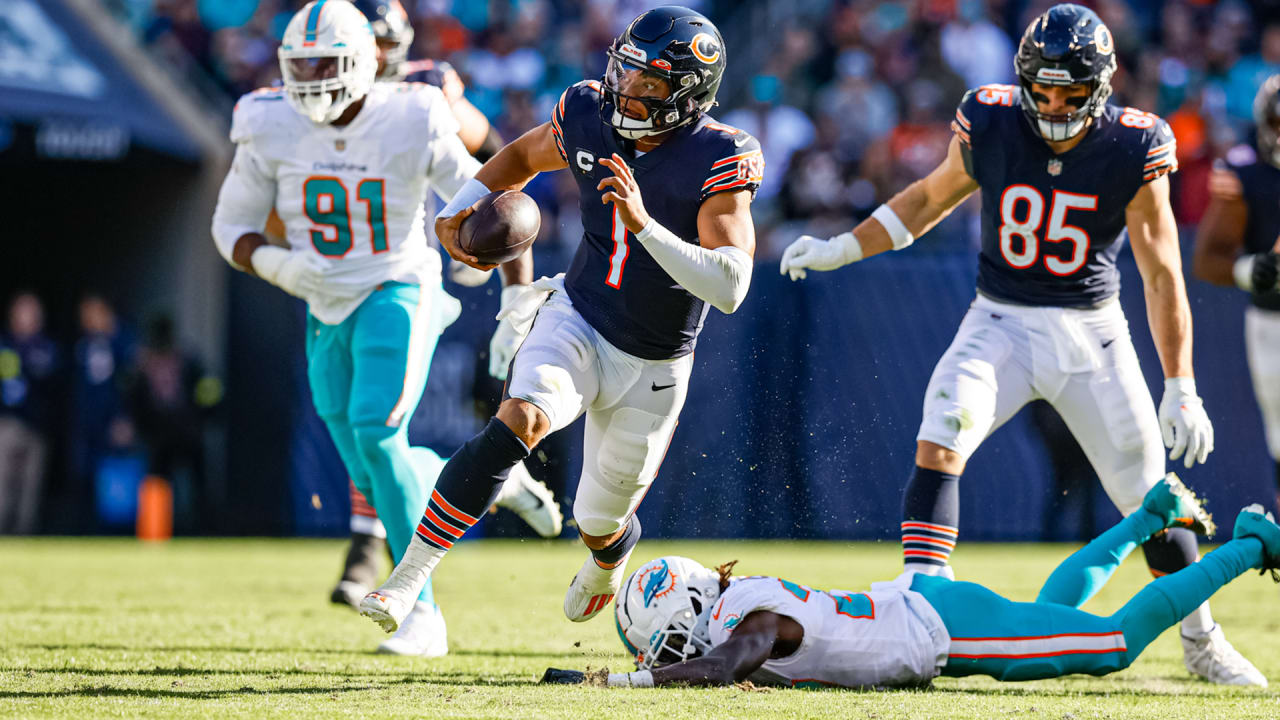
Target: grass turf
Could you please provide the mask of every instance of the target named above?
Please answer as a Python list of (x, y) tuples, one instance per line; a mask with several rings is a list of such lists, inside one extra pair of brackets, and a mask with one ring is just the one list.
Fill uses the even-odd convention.
[[(1218, 687), (1191, 679), (1184, 670), (1176, 630), (1164, 633), (1130, 669), (1105, 678), (1077, 677), (1006, 685), (987, 679), (938, 679), (932, 691), (894, 691), (690, 689), (618, 690), (533, 684), (547, 666), (630, 668), (608, 616), (577, 625), (562, 619), (562, 591), (584, 556), (580, 548), (565, 542), (480, 542), (461, 545), (437, 571), (437, 595), (449, 622), (451, 654), (436, 660), (380, 656), (370, 652), (384, 636), (371, 622), (324, 601), (340, 565), (341, 543), (327, 540), (183, 540), (152, 546), (121, 539), (0, 540), (0, 717), (489, 717), (588, 718), (641, 716), (671, 718), (1049, 718), (1071, 720), (1090, 718), (1280, 718), (1280, 696), (1267, 690)], [(898, 573), (897, 543), (643, 542), (636, 560), (667, 553), (682, 553), (709, 565), (737, 557), (742, 574), (776, 574), (816, 587), (854, 589)], [(1276, 589), (1252, 574), (1234, 582), (1214, 597), (1215, 614), (1236, 646), (1266, 674), (1280, 681)], [(1015, 599), (1032, 599), (1049, 570), (1072, 548), (1052, 545), (990, 545), (963, 544), (954, 559), (957, 572)], [(1087, 609), (1104, 614), (1117, 608), (1147, 579), (1141, 558), (1131, 558)]]

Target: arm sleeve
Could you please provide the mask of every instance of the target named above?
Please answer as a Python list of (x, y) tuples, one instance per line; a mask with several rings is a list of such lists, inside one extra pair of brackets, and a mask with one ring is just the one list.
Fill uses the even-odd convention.
[(212, 233), (217, 249), (227, 262), (240, 269), (232, 260), (232, 254), (236, 241), (246, 233), (263, 231), (276, 195), (276, 182), (269, 165), (252, 147), (250, 142), (242, 142), (237, 147), (232, 166), (221, 187), (212, 222)]
[(563, 134), (564, 115), (567, 98), (574, 88), (570, 87), (562, 93), (552, 112), (551, 123), (551, 131), (558, 151), (563, 160), (567, 163), (568, 161)]
[(1147, 183), (1157, 178), (1177, 171), (1178, 165), (1176, 154), (1176, 141), (1170, 126), (1163, 120), (1151, 114), (1146, 115), (1155, 119), (1155, 124), (1147, 133), (1146, 153), (1142, 170), (1143, 171), (1142, 182)]

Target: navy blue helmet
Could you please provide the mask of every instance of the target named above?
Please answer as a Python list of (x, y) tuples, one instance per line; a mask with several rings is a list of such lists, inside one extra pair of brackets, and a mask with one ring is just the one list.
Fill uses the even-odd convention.
[(1256, 125), (1256, 137), (1261, 160), (1280, 168), (1280, 75), (1272, 75), (1264, 82), (1255, 98), (1254, 107), (1254, 118)]
[[(726, 63), (722, 37), (713, 23), (701, 14), (681, 6), (662, 6), (639, 15), (615, 41), (608, 50), (608, 64), (602, 84), (601, 109), (603, 119), (625, 138), (631, 139), (663, 133), (690, 123), (713, 106)], [(620, 92), (622, 78), (637, 71), (661, 78), (667, 82), (671, 92), (665, 99), (625, 95)], [(648, 111), (644, 119), (631, 118), (619, 111), (625, 103), (639, 101)]]
[(378, 80), (397, 80), (403, 77), (405, 73), (404, 65), (414, 38), (414, 31), (406, 12), (398, 0), (351, 0), (355, 7), (361, 11), (369, 21), (375, 37), (383, 49), (384, 65), (378, 75)]
[[(1054, 6), (1033, 21), (1024, 34), (1014, 60), (1014, 66), (1023, 94), (1022, 108), (1045, 140), (1058, 141), (1070, 139), (1085, 129), (1089, 118), (1100, 116), (1112, 92), (1111, 79), (1117, 67), (1113, 38), (1108, 28), (1092, 10), (1078, 5), (1065, 3)], [(1040, 112), (1033, 96), (1032, 83), (1060, 86), (1082, 84), (1089, 88), (1089, 94), (1079, 106), (1064, 114), (1052, 115)]]

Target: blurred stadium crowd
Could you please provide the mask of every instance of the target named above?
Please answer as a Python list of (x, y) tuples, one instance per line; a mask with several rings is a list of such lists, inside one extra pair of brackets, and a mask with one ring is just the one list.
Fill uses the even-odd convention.
[[(801, 231), (822, 236), (844, 230), (941, 160), (950, 137), (949, 121), (966, 87), (1012, 81), (1012, 48), (1030, 19), (1053, 3), (1048, 0), (797, 0), (755, 3), (726, 0), (682, 0), (716, 20), (725, 35), (730, 64), (716, 116), (760, 138), (768, 168), (756, 205), (760, 260), (771, 263)], [(140, 344), (104, 298), (87, 295), (79, 308), (79, 335), (63, 347), (45, 335), (39, 297), (18, 294), (11, 300), (0, 343), (0, 533), (36, 531), (42, 498), (79, 498), (61, 507), (95, 509), (86, 499), (116, 486), (98, 476), (118, 465), (141, 462), (138, 445), (146, 445), (158, 473), (189, 472), (194, 494), (204, 487), (203, 426), (221, 400), (221, 388), (175, 340), (171, 322), (157, 317)], [(1180, 222), (1193, 226), (1206, 208), (1209, 167), (1234, 144), (1250, 139), (1251, 100), (1266, 75), (1280, 72), (1280, 0), (1100, 0), (1087, 3), (1108, 23), (1117, 42), (1119, 63), (1113, 102), (1153, 111), (1168, 119), (1177, 136), (1180, 172), (1173, 177), (1174, 207)], [(508, 140), (545, 120), (564, 87), (602, 74), (605, 48), (627, 20), (659, 2), (644, 0), (402, 0), (417, 32), (410, 57), (448, 60), (465, 79), (467, 96)], [(279, 79), (276, 46), (288, 20), (304, 0), (99, 0), (106, 9), (134, 29), (140, 41), (228, 116), (236, 96)], [(565, 172), (539, 178), (528, 190), (544, 209), (542, 250), (570, 254), (580, 238), (575, 185)], [(913, 252), (964, 252), (978, 245), (977, 200), (972, 199)], [(45, 530), (96, 529), (93, 519), (58, 516)], [(198, 512), (184, 529), (200, 530)], [(41, 477), (66, 477), (42, 488)], [(120, 478), (138, 474), (121, 465)]]
[[(803, 223), (820, 235), (843, 229), (939, 162), (950, 138), (949, 121), (965, 88), (1013, 81), (1011, 59), (1016, 40), (1032, 18), (1052, 4), (1049, 0), (872, 0), (765, 3), (686, 0), (717, 21), (725, 34), (730, 63), (716, 116), (759, 137), (767, 160), (766, 180), (756, 205), (764, 258), (776, 257)], [(1195, 224), (1208, 201), (1204, 188), (1212, 160), (1247, 135), (1254, 93), (1266, 75), (1280, 71), (1280, 4), (1272, 0), (1126, 0), (1088, 1), (1113, 30), (1120, 62), (1113, 101), (1155, 112), (1169, 120), (1177, 136), (1181, 173), (1175, 177), (1175, 209), (1181, 222)], [(487, 114), (506, 139), (544, 121), (563, 88), (583, 78), (601, 76), (605, 48), (627, 20), (658, 1), (643, 0), (403, 0), (417, 32), (411, 56), (448, 60), (463, 75), (469, 100)], [(174, 65), (205, 74), (231, 98), (279, 78), (275, 49), (288, 18), (304, 2), (293, 0), (101, 0), (136, 29), (143, 41)], [(976, 243), (976, 199), (941, 228), (930, 248), (945, 251)], [(575, 213), (572, 183), (562, 178), (563, 185), (538, 196), (552, 213)], [(577, 224), (560, 217), (561, 241), (577, 243)]]

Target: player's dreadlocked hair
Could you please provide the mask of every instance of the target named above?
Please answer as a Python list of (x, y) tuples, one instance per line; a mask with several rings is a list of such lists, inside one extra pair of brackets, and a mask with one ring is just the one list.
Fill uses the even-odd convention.
[(736, 559), (717, 566), (715, 569), (719, 576), (720, 591), (723, 592), (729, 587), (732, 575), (732, 571), (738, 562)]

